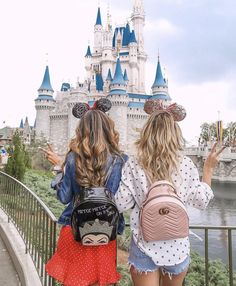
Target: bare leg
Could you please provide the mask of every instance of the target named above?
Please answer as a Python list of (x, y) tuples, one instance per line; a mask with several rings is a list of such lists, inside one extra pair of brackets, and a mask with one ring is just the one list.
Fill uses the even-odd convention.
[(161, 286), (182, 286), (183, 282), (188, 270), (187, 270), (183, 272), (178, 275), (172, 275), (172, 279), (170, 279), (168, 274), (162, 275), (161, 273), (161, 282), (162, 280)]
[(159, 286), (159, 278), (160, 276), (159, 271), (149, 272), (145, 273), (138, 273), (132, 265), (130, 271), (134, 285), (135, 286)]

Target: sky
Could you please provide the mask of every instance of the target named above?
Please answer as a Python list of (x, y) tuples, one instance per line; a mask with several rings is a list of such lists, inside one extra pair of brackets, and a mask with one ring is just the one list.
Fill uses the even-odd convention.
[[(144, 0), (146, 18), (144, 31), (145, 49), (148, 56), (146, 67), (146, 92), (150, 95), (150, 89), (155, 77), (158, 51), (160, 55), (161, 66), (169, 84), (169, 92), (173, 102), (177, 102), (185, 107), (187, 111), (187, 118), (180, 123), (184, 136), (190, 145), (195, 143), (200, 133), (200, 125), (205, 122), (212, 123), (221, 118), (225, 127), (232, 121), (236, 121), (236, 39), (235, 35), (236, 17), (236, 0)], [(7, 126), (18, 127), (22, 118), (24, 121), (27, 115), (30, 125), (34, 124), (36, 114), (34, 102), (38, 95), (37, 91), (42, 81), (46, 64), (49, 65), (52, 86), (55, 91), (59, 90), (63, 81), (70, 82), (73, 87), (78, 79), (83, 80), (85, 76), (84, 59), (88, 43), (93, 47), (93, 31), (99, 4), (101, 8), (102, 20), (105, 25), (108, 3), (112, 19), (113, 27), (117, 24), (125, 24), (130, 18), (132, 10), (133, 0), (99, 0), (64, 0), (9, 0), (1, 2), (0, 33), (1, 37), (0, 60), (0, 79), (1, 83), (0, 100), (0, 128)]]

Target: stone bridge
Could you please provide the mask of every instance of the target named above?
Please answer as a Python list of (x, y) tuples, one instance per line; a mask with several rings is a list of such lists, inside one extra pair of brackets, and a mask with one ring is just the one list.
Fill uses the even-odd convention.
[[(214, 172), (213, 177), (214, 180), (222, 181), (227, 182), (236, 182), (236, 150), (235, 148), (227, 147), (222, 153), (220, 156), (220, 160), (218, 165)], [(202, 174), (202, 170), (204, 162), (204, 161), (208, 155), (211, 149), (210, 147), (190, 147), (185, 149), (185, 154), (189, 156), (193, 161), (196, 165), (200, 173), (201, 174)]]

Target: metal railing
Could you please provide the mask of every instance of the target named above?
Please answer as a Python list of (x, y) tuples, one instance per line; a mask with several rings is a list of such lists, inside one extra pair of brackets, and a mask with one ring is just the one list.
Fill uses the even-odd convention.
[[(227, 234), (227, 252), (228, 262), (226, 266), (228, 274), (228, 284), (224, 285), (225, 286), (236, 286), (235, 281), (236, 271), (234, 275), (234, 266), (236, 269), (236, 265), (233, 265), (233, 236), (234, 234), (236, 239), (236, 226), (215, 226), (197, 225), (193, 225), (189, 227), (192, 230), (199, 230), (204, 232), (204, 261), (205, 259), (204, 267), (205, 269), (204, 286), (208, 286), (212, 285), (210, 281), (211, 281), (211, 278), (209, 274), (209, 267), (211, 260), (210, 262), (209, 255), (209, 236), (211, 233), (211, 231), (225, 231)], [(129, 243), (130, 237), (125, 236), (127, 238), (119, 240), (119, 244), (122, 249), (127, 250), (127, 245), (129, 245)], [(126, 223), (126, 228), (130, 227), (130, 223)], [(188, 284), (184, 282), (184, 286)], [(236, 244), (236, 240), (235, 238), (235, 242)]]
[(53, 214), (45, 204), (29, 189), (23, 184), (14, 178), (0, 171), (0, 206), (7, 215), (8, 217), (8, 221), (11, 221), (15, 226), (25, 243), (25, 251), (31, 255), (33, 262), (41, 280), (43, 286), (55, 286), (55, 280), (48, 276), (45, 270), (45, 264), (55, 251), (56, 241), (56, 224), (57, 220)]
[(227, 233), (227, 241), (228, 263), (228, 276), (229, 286), (235, 286), (234, 281), (234, 277), (233, 252), (233, 231), (235, 235), (236, 233), (236, 226), (208, 226), (197, 225), (193, 226), (190, 226), (190, 229), (195, 230), (203, 230), (204, 232), (204, 247), (205, 267), (205, 286), (209, 286), (210, 281), (209, 272), (209, 231), (226, 231)]

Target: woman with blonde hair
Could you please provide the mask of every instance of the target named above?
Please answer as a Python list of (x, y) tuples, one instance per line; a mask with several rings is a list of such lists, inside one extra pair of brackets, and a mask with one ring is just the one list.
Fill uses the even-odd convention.
[[(59, 218), (58, 223), (62, 225), (55, 254), (51, 258), (46, 265), (46, 272), (64, 285), (75, 286), (80, 286), (97, 285), (101, 286), (108, 285), (115, 283), (120, 279), (120, 275), (116, 269), (116, 239), (107, 240), (111, 226), (98, 220), (84, 224), (79, 230), (82, 238), (82, 231), (89, 230), (92, 234), (88, 235), (85, 244), (85, 240), (76, 241), (72, 231), (71, 221), (73, 208), (78, 194), (84, 194), (78, 200), (82, 200), (86, 193), (80, 193), (85, 190), (96, 193), (96, 189), (103, 190), (103, 186), (113, 194), (117, 191), (120, 182), (122, 165), (127, 160), (127, 156), (120, 151), (119, 146), (119, 136), (114, 127), (114, 122), (104, 113), (111, 108), (111, 102), (107, 99), (100, 99), (94, 103), (94, 105), (91, 109), (86, 103), (79, 103), (75, 105), (72, 111), (74, 116), (80, 119), (76, 132), (76, 137), (70, 142), (70, 150), (67, 155), (64, 165), (63, 171), (56, 167), (59, 173), (53, 181), (52, 186), (57, 192), (57, 197), (63, 204), (67, 204), (66, 208)], [(45, 150), (48, 160), (56, 166), (60, 161), (51, 148)], [(99, 226), (104, 235), (101, 235), (92, 231), (95, 224)], [(122, 215), (119, 220), (118, 233), (121, 233), (124, 223)], [(92, 240), (96, 241), (96, 245), (90, 246)], [(81, 211), (83, 213), (91, 211), (91, 209)]]
[[(216, 145), (214, 145), (204, 164), (202, 182), (199, 179), (199, 175), (197, 169), (190, 158), (183, 155), (184, 139), (180, 128), (177, 122), (185, 119), (186, 113), (183, 107), (176, 104), (165, 107), (159, 100), (150, 100), (145, 103), (144, 109), (150, 116), (142, 129), (140, 136), (136, 143), (137, 149), (137, 157), (129, 158), (124, 167), (122, 173), (122, 177), (119, 189), (115, 196), (116, 202), (119, 209), (122, 212), (132, 208), (130, 219), (130, 223), (132, 232), (132, 236), (129, 254), (129, 262), (131, 275), (135, 286), (181, 286), (188, 269), (190, 261), (190, 247), (188, 235), (178, 238), (153, 241), (146, 241), (143, 235), (140, 214), (140, 210), (144, 207), (143, 203), (147, 196), (148, 190), (153, 183), (160, 181), (168, 181), (173, 185), (182, 204), (186, 205), (188, 204), (201, 209), (205, 208), (213, 197), (213, 192), (211, 188), (211, 180), (213, 171), (218, 161), (218, 156), (222, 152), (223, 148), (216, 151)], [(168, 214), (169, 210), (165, 212), (159, 212), (160, 216)], [(149, 228), (152, 232), (154, 226), (150, 224)], [(158, 229), (154, 231), (161, 233), (163, 229)]]

